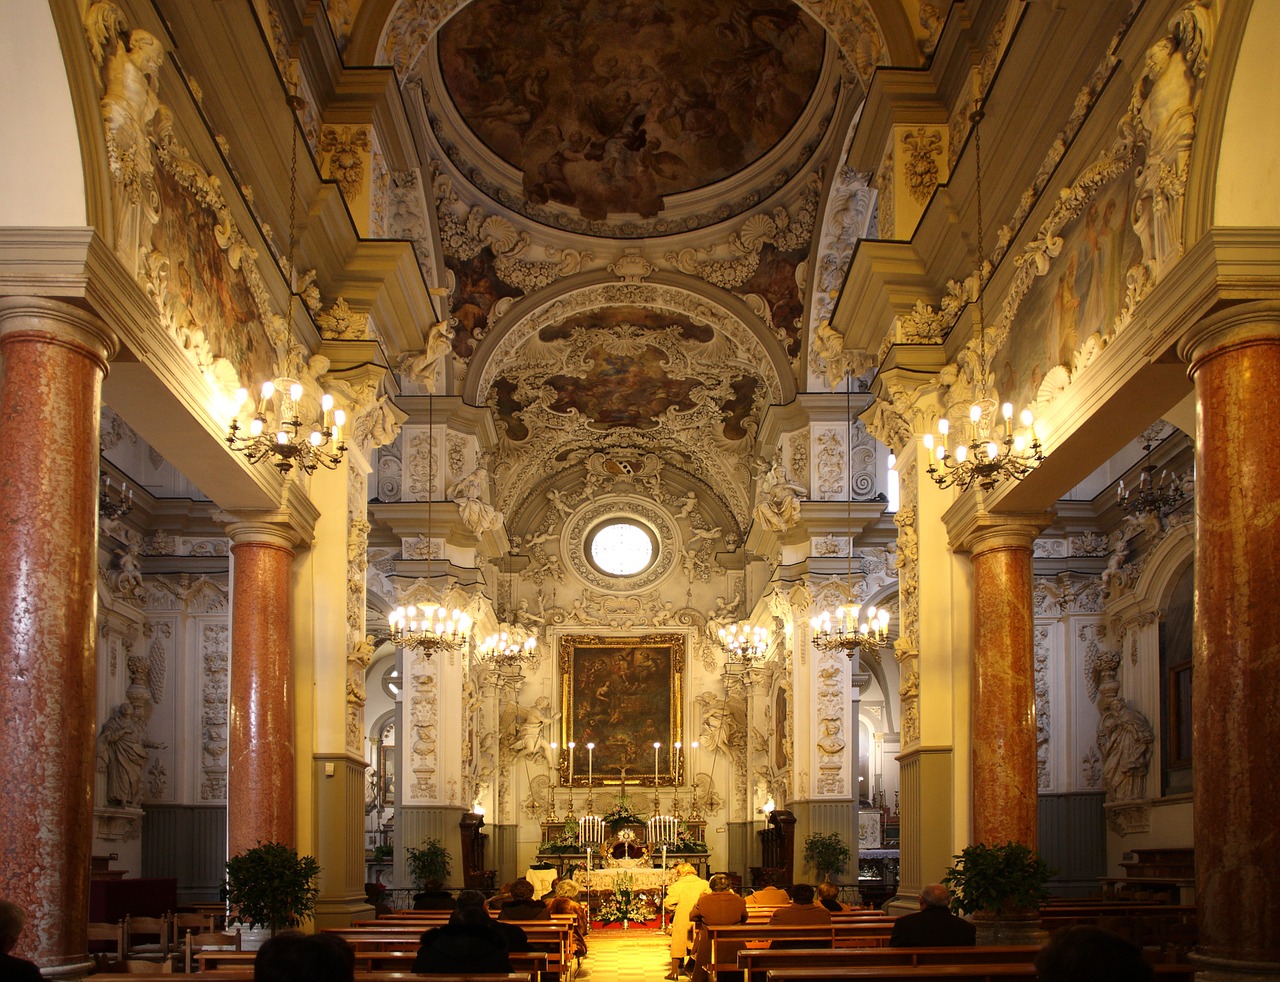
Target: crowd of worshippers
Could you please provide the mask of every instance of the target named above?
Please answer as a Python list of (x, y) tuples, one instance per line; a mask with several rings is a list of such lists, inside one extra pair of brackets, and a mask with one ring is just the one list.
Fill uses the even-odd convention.
[[(534, 885), (524, 877), (507, 885), (489, 901), (479, 890), (463, 890), (454, 896), (433, 883), (415, 897), (415, 909), (452, 909), (447, 923), (423, 932), (412, 973), (450, 975), (512, 972), (510, 953), (539, 950), (517, 922), (549, 921), (553, 915), (574, 914), (572, 957), (587, 955), (588, 910), (577, 901), (579, 885), (571, 879), (557, 880), (544, 898), (536, 898)], [(688, 863), (679, 865), (663, 903), (672, 916), (670, 981), (688, 973), (691, 982), (707, 982), (712, 952), (709, 934), (699, 931), (696, 943), (689, 945), (690, 925), (729, 925), (747, 922), (749, 906), (774, 906), (769, 924), (790, 926), (831, 924), (831, 912), (845, 909), (833, 884), (796, 884), (785, 890), (764, 882), (744, 898), (733, 891), (731, 878), (721, 872), (704, 881)], [(1078, 926), (1057, 931), (1034, 960), (1038, 978), (1044, 982), (1151, 982), (1154, 974), (1137, 947), (1117, 935), (1095, 927)], [(254, 961), (253, 982), (355, 982), (355, 951), (348, 941), (336, 934), (280, 931), (263, 943)], [(895, 919), (889, 944), (896, 947), (972, 946), (975, 942), (975, 926), (950, 911), (951, 896), (945, 885), (927, 885), (919, 896), (919, 912)], [(11, 955), (25, 926), (26, 914), (17, 904), (0, 899), (0, 980), (36, 980), (42, 977), (35, 964)], [(812, 941), (774, 939), (772, 947), (812, 947)], [(715, 954), (724, 962), (734, 957), (723, 941)]]

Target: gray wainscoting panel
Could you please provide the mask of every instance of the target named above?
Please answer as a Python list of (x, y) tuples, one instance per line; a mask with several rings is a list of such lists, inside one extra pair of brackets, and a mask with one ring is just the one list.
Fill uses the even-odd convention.
[(1043, 859), (1059, 872), (1049, 883), (1049, 891), (1057, 896), (1078, 897), (1097, 895), (1100, 891), (1099, 878), (1106, 873), (1106, 830), (1103, 792), (1068, 794), (1040, 794), (1038, 803), (1039, 837), (1038, 849)]
[(146, 804), (141, 846), (142, 868), (140, 875), (144, 877), (173, 878), (177, 880), (177, 899), (179, 904), (218, 902), (225, 877), (227, 831), (226, 806)]

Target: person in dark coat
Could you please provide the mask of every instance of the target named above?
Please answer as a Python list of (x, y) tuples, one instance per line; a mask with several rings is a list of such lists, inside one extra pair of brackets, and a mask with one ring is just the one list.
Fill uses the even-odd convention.
[(544, 902), (533, 898), (534, 888), (528, 879), (521, 878), (514, 881), (511, 886), (511, 900), (503, 904), (498, 916), (501, 921), (550, 920), (550, 912)]
[(1058, 930), (1035, 958), (1037, 977), (1045, 982), (1072, 982), (1077, 979), (1087, 979), (1091, 982), (1151, 982), (1154, 976), (1151, 966), (1146, 963), (1139, 948), (1116, 934), (1090, 925), (1079, 925)]
[(443, 883), (438, 879), (425, 881), (422, 891), (413, 896), (413, 910), (454, 910), (456, 905), (453, 897), (448, 891), (443, 889)]
[[(747, 907), (743, 898), (732, 892), (729, 878), (722, 873), (716, 873), (709, 881), (710, 892), (700, 896), (689, 913), (690, 921), (697, 925), (724, 925), (745, 923), (747, 919)], [(711, 963), (712, 945), (710, 937), (699, 928), (696, 932), (695, 951), (695, 967), (689, 982), (707, 982), (709, 975), (707, 966)], [(737, 942), (722, 943), (717, 954), (727, 961), (732, 961), (736, 956), (736, 950), (745, 945)], [(719, 973), (727, 976), (740, 978), (742, 973)]]
[(10, 955), (10, 951), (15, 946), (25, 924), (26, 916), (22, 908), (11, 902), (0, 899), (0, 979), (9, 980), (13, 982), (40, 982), (42, 977), (39, 968), (32, 962)]
[(255, 957), (253, 965), (253, 982), (293, 982), (304, 978), (311, 982), (353, 982), (355, 970), (355, 950), (348, 941), (334, 934), (305, 934), (296, 930), (283, 930), (278, 932), (264, 942)]
[(449, 974), (511, 973), (512, 969), (509, 957), (509, 950), (502, 935), (483, 907), (466, 906), (455, 909), (446, 925), (423, 932), (420, 941), (420, 946), (412, 971), (418, 974)]
[(951, 898), (949, 890), (943, 884), (930, 884), (923, 889), (919, 898), (921, 910), (917, 913), (900, 917), (894, 922), (889, 943), (891, 947), (932, 947), (971, 946), (975, 945), (976, 929), (973, 924), (952, 913), (949, 908)]

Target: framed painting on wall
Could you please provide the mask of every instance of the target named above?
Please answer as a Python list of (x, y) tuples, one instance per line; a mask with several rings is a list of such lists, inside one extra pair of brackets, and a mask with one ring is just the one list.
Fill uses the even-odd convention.
[[(569, 757), (564, 757), (564, 777), (577, 787), (586, 785), (590, 776), (596, 784), (639, 784), (652, 786), (655, 775), (655, 742), (661, 743), (656, 766), (658, 783), (668, 785), (682, 781), (683, 754), (678, 761), (672, 745), (681, 738), (686, 641), (682, 633), (624, 637), (569, 635), (560, 638), (561, 709), (561, 746), (576, 742), (571, 775)], [(585, 745), (595, 743), (590, 755)]]

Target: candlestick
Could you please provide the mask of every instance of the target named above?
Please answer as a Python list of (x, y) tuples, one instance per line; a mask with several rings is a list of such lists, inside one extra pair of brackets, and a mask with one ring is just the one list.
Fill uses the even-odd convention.
[(594, 742), (588, 742), (587, 746), (589, 761), (588, 787), (590, 791), (592, 783), (593, 769), (593, 758)]
[(674, 743), (675, 757), (673, 779), (673, 787), (677, 784), (681, 774), (680, 767), (680, 763), (682, 743), (678, 741)]
[(575, 741), (571, 741), (567, 744), (569, 751), (569, 783), (571, 787), (573, 783), (574, 759), (574, 752), (576, 745)]
[(555, 762), (554, 771), (554, 779), (553, 786), (558, 787), (560, 784), (560, 758), (558, 752), (559, 747), (557, 742), (550, 742), (550, 748), (552, 752), (552, 757)]
[(654, 751), (654, 763), (655, 785), (655, 794), (659, 783), (659, 755), (660, 743), (655, 741), (653, 745)]

